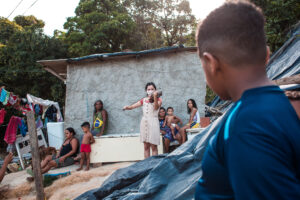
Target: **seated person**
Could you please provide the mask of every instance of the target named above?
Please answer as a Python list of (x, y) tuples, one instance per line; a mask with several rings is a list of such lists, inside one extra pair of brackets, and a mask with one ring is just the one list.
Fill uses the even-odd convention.
[(178, 131), (175, 127), (175, 137), (174, 139), (171, 132), (171, 128), (167, 126), (167, 125), (163, 127), (163, 126), (165, 119), (166, 115), (166, 111), (165, 108), (161, 107), (159, 111), (159, 115), (160, 131), (163, 136), (164, 140), (164, 145), (166, 153), (167, 152), (169, 152), (170, 141), (171, 142), (175, 140), (177, 140), (181, 145), (181, 138), (180, 134), (176, 134), (178, 133)]
[(68, 166), (74, 164), (74, 157), (76, 157), (79, 149), (79, 144), (78, 140), (75, 136), (75, 132), (73, 128), (69, 127), (65, 131), (66, 140), (64, 142), (57, 155), (55, 155), (51, 156), (51, 155), (46, 156), (44, 160), (42, 160), (41, 165), (42, 174), (48, 172), (51, 168), (55, 167), (56, 168)]
[(183, 127), (179, 130), (179, 132), (182, 138), (182, 143), (186, 142), (187, 138), (186, 133), (186, 129), (199, 128), (200, 126), (200, 116), (198, 110), (197, 105), (194, 99), (189, 99), (187, 102), (187, 110), (189, 115), (190, 113), (190, 118), (188, 124)]
[(170, 127), (173, 138), (176, 138), (175, 133), (175, 129), (179, 130), (181, 128), (178, 125), (179, 121), (182, 126), (182, 122), (180, 118), (174, 115), (174, 111), (173, 107), (168, 107), (167, 110), (167, 117), (166, 115), (165, 120), (163, 126), (164, 128), (166, 125), (166, 123), (168, 127)]

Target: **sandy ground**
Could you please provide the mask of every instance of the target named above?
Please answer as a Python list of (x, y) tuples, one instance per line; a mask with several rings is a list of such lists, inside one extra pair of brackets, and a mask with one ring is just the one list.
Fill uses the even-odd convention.
[[(77, 172), (78, 165), (74, 165), (63, 168), (55, 169), (49, 171), (50, 174), (52, 174), (64, 172), (71, 171), (71, 175), (57, 180), (51, 185), (45, 188), (44, 189), (47, 199), (51, 200), (64, 199), (73, 199), (85, 192), (92, 189), (100, 187), (104, 180), (110, 176), (114, 171), (120, 168), (126, 167), (134, 163), (132, 162), (124, 162), (120, 163), (110, 164), (105, 164), (100, 167), (92, 168), (88, 171), (83, 171)], [(9, 174), (5, 176), (0, 185), (0, 188), (7, 188), (0, 191), (0, 199), (14, 199), (19, 198), (23, 200), (32, 200), (36, 199), (34, 186), (34, 182), (32, 183), (28, 183), (25, 178), (29, 176), (24, 169), (23, 171), (18, 172)]]

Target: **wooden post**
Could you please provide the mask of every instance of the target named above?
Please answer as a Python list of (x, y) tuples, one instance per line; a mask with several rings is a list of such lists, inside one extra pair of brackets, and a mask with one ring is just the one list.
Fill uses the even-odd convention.
[(31, 151), (32, 159), (33, 171), (35, 183), (35, 186), (37, 194), (36, 199), (39, 200), (44, 200), (45, 198), (43, 183), (43, 180), (41, 170), (39, 151), (38, 145), (38, 141), (36, 127), (34, 115), (33, 111), (30, 111), (26, 113), (27, 118), (28, 130), (30, 138)]

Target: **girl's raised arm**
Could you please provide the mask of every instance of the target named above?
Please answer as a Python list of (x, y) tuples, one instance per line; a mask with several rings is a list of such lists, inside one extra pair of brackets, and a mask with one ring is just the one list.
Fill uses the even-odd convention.
[(125, 106), (124, 105), (123, 110), (131, 110), (136, 108), (142, 106), (142, 105), (141, 101), (139, 101), (129, 106)]
[(157, 95), (158, 94), (156, 90), (153, 94), (154, 106), (154, 110), (155, 110), (159, 109), (162, 103), (161, 100), (160, 102), (157, 96)]

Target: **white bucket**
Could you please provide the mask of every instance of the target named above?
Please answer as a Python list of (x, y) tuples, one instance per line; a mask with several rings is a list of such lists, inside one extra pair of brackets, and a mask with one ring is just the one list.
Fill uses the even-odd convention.
[(47, 124), (47, 128), (48, 136), (49, 146), (52, 147), (57, 148), (55, 149), (60, 149), (64, 141), (64, 122), (50, 122), (48, 123)]

